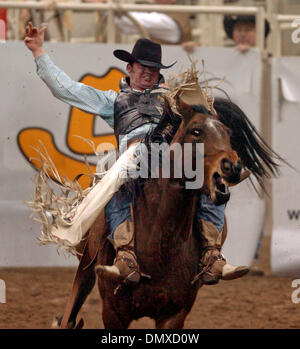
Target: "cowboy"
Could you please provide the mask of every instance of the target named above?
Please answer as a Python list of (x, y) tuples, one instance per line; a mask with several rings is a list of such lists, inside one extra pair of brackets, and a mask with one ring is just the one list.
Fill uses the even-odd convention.
[[(134, 139), (142, 139), (148, 132), (156, 127), (161, 115), (159, 111), (162, 103), (160, 95), (168, 90), (159, 69), (168, 69), (176, 63), (166, 66), (161, 63), (161, 46), (147, 39), (138, 39), (131, 53), (123, 50), (114, 50), (114, 56), (128, 63), (126, 69), (129, 76), (121, 81), (121, 89), (119, 93), (112, 91), (102, 91), (72, 80), (53, 63), (43, 47), (45, 26), (39, 30), (30, 23), (26, 29), (27, 36), (24, 41), (28, 49), (32, 51), (37, 67), (37, 73), (47, 85), (55, 97), (71, 105), (93, 114), (100, 115), (114, 130), (116, 137), (123, 135), (119, 142), (119, 148), (123, 153), (112, 168), (104, 177), (113, 189), (107, 197), (106, 218), (111, 234), (113, 245), (116, 251), (116, 258), (113, 266), (98, 266), (97, 271), (104, 271), (105, 276), (109, 278), (119, 277), (126, 283), (137, 283), (140, 279), (140, 271), (134, 251), (133, 226), (130, 214), (130, 198), (125, 196), (120, 202), (113, 195), (125, 181), (113, 167), (121, 170), (131, 162), (138, 144), (134, 143), (124, 152), (124, 146)], [(243, 276), (250, 270), (246, 267), (230, 266), (220, 252), (225, 205), (215, 206), (209, 197), (200, 195), (197, 213), (197, 217), (202, 233), (203, 249), (200, 260), (200, 265), (206, 267), (202, 277), (203, 282), (207, 284), (214, 284), (221, 279), (230, 280)]]

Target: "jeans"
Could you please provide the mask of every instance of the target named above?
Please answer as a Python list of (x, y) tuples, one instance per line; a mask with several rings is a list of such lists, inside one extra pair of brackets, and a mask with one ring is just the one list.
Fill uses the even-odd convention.
[(199, 193), (197, 198), (196, 215), (198, 220), (201, 219), (210, 222), (215, 225), (216, 228), (221, 232), (223, 228), (224, 224), (225, 212), (225, 204), (217, 206), (214, 204), (210, 197), (204, 194), (200, 193)]
[(108, 226), (110, 233), (109, 238), (114, 239), (114, 233), (117, 227), (126, 220), (132, 220), (131, 215), (130, 205), (132, 200), (130, 193), (120, 190), (119, 192), (115, 193), (111, 200), (108, 203), (105, 208), (105, 214), (106, 222)]

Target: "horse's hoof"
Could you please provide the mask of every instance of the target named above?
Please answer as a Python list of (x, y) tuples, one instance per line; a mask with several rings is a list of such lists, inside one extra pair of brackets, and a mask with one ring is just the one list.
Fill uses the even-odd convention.
[(81, 318), (75, 327), (75, 329), (82, 329), (84, 325), (84, 321), (83, 318)]
[[(76, 322), (74, 321), (69, 321), (64, 329), (82, 329), (84, 325), (84, 321), (82, 317), (76, 325)], [(62, 329), (61, 325), (63, 317), (61, 316), (55, 316), (53, 319), (51, 326), (51, 329)]]
[(58, 329), (60, 328), (61, 320), (62, 322), (62, 317), (55, 316), (52, 321), (51, 328), (52, 329)]

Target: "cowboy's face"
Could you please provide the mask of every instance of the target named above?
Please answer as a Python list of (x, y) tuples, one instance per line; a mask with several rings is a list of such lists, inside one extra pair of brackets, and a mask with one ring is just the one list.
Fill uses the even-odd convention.
[(132, 65), (130, 64), (127, 65), (127, 71), (129, 75), (130, 81), (130, 87), (139, 90), (143, 91), (143, 90), (151, 88), (156, 84), (158, 83), (160, 72), (159, 68), (155, 68), (144, 66), (138, 62), (134, 62)]
[(252, 47), (255, 46), (256, 36), (255, 26), (254, 23), (245, 23), (240, 22), (236, 23), (233, 30), (232, 37), (236, 45), (240, 45), (240, 44), (252, 46)]

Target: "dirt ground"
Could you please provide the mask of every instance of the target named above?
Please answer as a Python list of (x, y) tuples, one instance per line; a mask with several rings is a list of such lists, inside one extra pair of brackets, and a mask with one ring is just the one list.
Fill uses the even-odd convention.
[[(241, 279), (230, 281), (221, 281), (218, 285), (206, 286), (199, 290), (196, 301), (185, 323), (185, 329), (220, 329), (227, 328), (234, 329), (238, 328), (245, 329), (271, 329), (300, 328), (300, 304), (294, 304), (291, 300), (291, 295), (294, 290), (291, 285), (293, 279), (273, 276), (270, 270), (269, 259), (270, 237), (265, 237), (260, 251), (259, 267), (265, 272), (265, 276), (256, 276), (248, 275)], [(62, 314), (71, 290), (72, 283), (75, 272), (75, 268), (1, 268), (0, 273), (0, 278), (6, 282), (6, 303), (0, 303), (0, 329), (45, 329), (50, 328), (54, 316)], [(101, 303), (96, 286), (88, 298), (79, 315), (84, 318), (85, 328), (96, 329), (103, 328), (101, 317)], [(148, 318), (143, 318), (138, 321), (133, 322), (130, 327), (136, 329), (154, 329), (154, 322)]]

